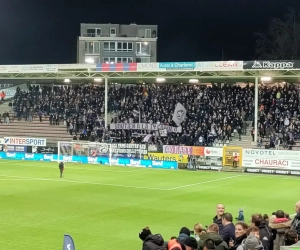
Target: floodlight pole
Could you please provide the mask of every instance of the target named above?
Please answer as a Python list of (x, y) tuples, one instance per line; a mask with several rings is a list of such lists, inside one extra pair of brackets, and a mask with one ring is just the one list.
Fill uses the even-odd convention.
[(104, 109), (105, 115), (105, 129), (107, 129), (108, 125), (108, 77), (105, 77), (105, 111)]
[(258, 85), (258, 77), (255, 77), (255, 93), (254, 108), (255, 108), (254, 115), (254, 128), (255, 132), (254, 137), (254, 141), (256, 144), (258, 137), (257, 139), (258, 131), (258, 104), (259, 106), (258, 97), (258, 92), (259, 94)]

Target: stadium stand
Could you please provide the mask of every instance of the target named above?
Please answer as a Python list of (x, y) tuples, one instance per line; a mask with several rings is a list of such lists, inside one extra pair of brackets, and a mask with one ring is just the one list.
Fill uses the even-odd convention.
[[(298, 97), (300, 93), (298, 88), (292, 84), (281, 86), (261, 86), (259, 95), (260, 99), (259, 118), (259, 143), (253, 142), (251, 135), (253, 135), (254, 101), (254, 87), (247, 85), (213, 84), (209, 85), (111, 85), (108, 94), (108, 101), (109, 123), (139, 123), (155, 123), (176, 126), (172, 120), (172, 115), (177, 102), (183, 103), (187, 110), (187, 117), (182, 124), (183, 130), (182, 134), (169, 133), (167, 137), (161, 137), (152, 131), (153, 135), (151, 143), (178, 145), (198, 145), (215, 146), (217, 142), (222, 145), (230, 143), (239, 146), (261, 146), (274, 147), (281, 140), (280, 148), (291, 147), (300, 137), (300, 117)], [(103, 140), (107, 142), (114, 141), (122, 142), (141, 141), (148, 132), (139, 130), (105, 130), (103, 121), (104, 109), (104, 86), (84, 85), (86, 86), (66, 86), (42, 87), (38, 86), (30, 87), (28, 91), (18, 89), (13, 101), (14, 113), (10, 116), (15, 116), (13, 123), (2, 129), (15, 128), (14, 135), (31, 135), (29, 131), (43, 130), (43, 134), (49, 139), (58, 135), (63, 139), (71, 139), (74, 133), (81, 139)], [(34, 120), (31, 126), (25, 126), (22, 120), (27, 120), (31, 117), (40, 116), (52, 123), (60, 122), (60, 126), (53, 126), (50, 131), (45, 125)], [(0, 130), (1, 136), (6, 131)], [(45, 134), (49, 130), (49, 135)]]

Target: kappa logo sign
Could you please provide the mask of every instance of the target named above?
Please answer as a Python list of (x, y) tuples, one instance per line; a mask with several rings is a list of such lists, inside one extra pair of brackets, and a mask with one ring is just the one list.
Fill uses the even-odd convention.
[(277, 62), (265, 61), (254, 61), (254, 63), (252, 67), (254, 69), (293, 69), (294, 67), (294, 62), (282, 61)]

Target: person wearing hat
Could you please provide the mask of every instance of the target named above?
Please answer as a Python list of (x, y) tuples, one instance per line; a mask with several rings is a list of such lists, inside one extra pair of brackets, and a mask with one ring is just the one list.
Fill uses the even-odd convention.
[(179, 236), (178, 235), (177, 239), (179, 243), (184, 244), (184, 241), (189, 237), (191, 232), (190, 231), (187, 227), (183, 227), (180, 229)]
[(196, 250), (198, 247), (197, 240), (193, 237), (187, 237), (184, 242), (185, 249), (188, 250)]
[(261, 241), (252, 233), (242, 242), (242, 244), (236, 249), (239, 250), (263, 250), (263, 246)]
[(159, 248), (164, 246), (164, 241), (163, 237), (159, 234), (155, 234), (153, 235), (150, 230), (149, 227), (146, 227), (139, 233), (139, 237), (143, 242), (142, 250), (155, 250)]

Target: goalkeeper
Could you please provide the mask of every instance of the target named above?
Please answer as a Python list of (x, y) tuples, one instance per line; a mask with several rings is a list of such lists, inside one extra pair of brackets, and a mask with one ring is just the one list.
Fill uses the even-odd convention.
[(64, 166), (64, 162), (60, 162), (59, 165), (60, 174), (60, 178), (64, 177), (63, 176)]

